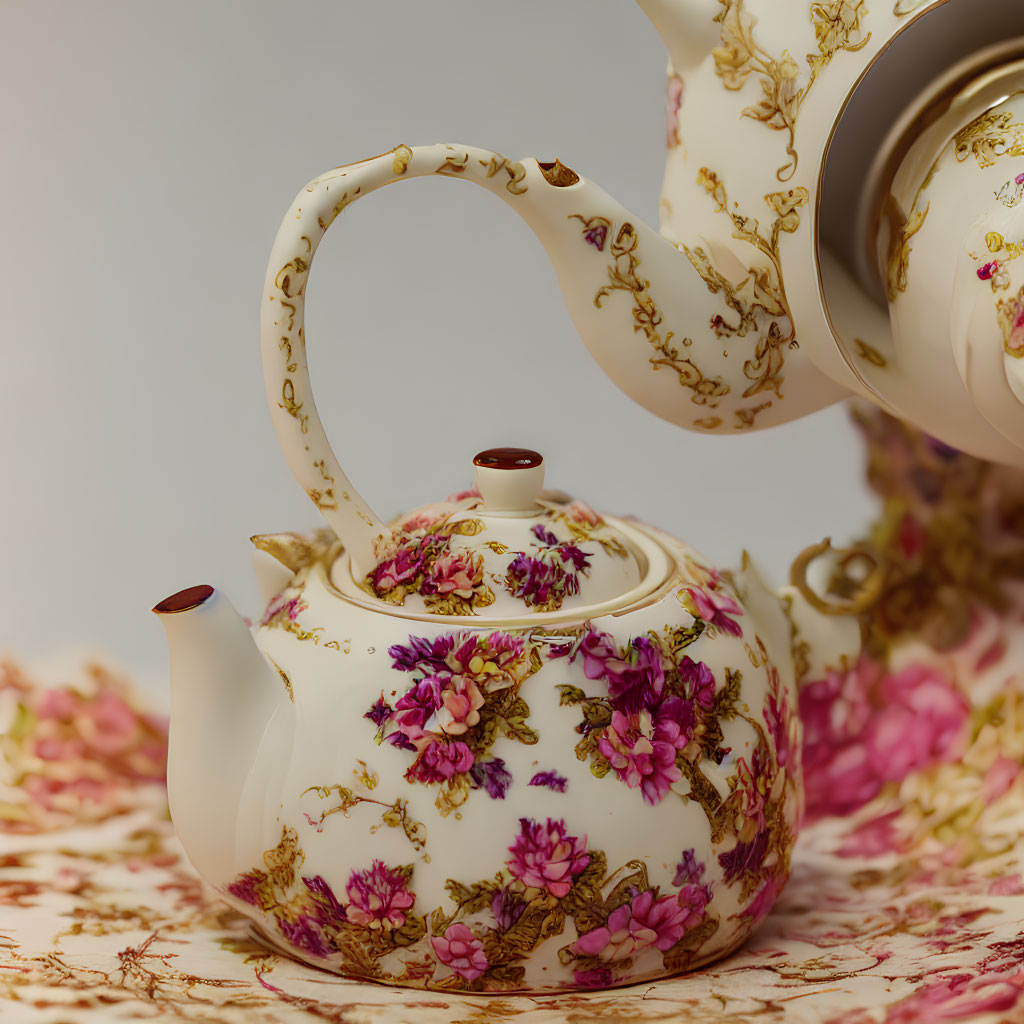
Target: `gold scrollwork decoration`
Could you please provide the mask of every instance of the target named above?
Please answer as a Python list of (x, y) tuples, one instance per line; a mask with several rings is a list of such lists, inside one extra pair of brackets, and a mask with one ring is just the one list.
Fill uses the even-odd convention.
[(300, 423), (300, 429), (303, 434), (308, 433), (308, 414), (302, 413), (304, 402), (296, 402), (294, 382), (291, 378), (285, 378), (282, 385), (282, 399), (279, 406)]
[(752, 383), (742, 392), (745, 398), (769, 390), (782, 399), (784, 349), (797, 347), (795, 329), (785, 290), (779, 250), (780, 233), (794, 233), (800, 225), (799, 209), (809, 202), (809, 193), (804, 187), (798, 187), (764, 195), (765, 202), (776, 215), (766, 238), (757, 220), (730, 208), (724, 184), (715, 172), (701, 167), (697, 181), (714, 201), (719, 212), (726, 213), (734, 224), (733, 237), (750, 244), (769, 261), (760, 267), (748, 266), (746, 277), (736, 285), (719, 272), (702, 248), (681, 248), (713, 294), (722, 293), (724, 302), (736, 315), (735, 323), (718, 314), (710, 323), (718, 338), (757, 336), (753, 356), (744, 363), (744, 375)]
[(283, 683), (291, 703), (295, 703), (293, 687), (289, 676), (271, 656), (265, 655), (277, 672)]
[(756, 418), (759, 414), (772, 406), (773, 402), (769, 400), (752, 407), (738, 409), (733, 412), (736, 420), (734, 429), (739, 430), (748, 430), (753, 428)]
[(1024, 358), (1024, 286), (1015, 294), (996, 301), (996, 312), (1004, 342), (1004, 350), (1007, 355), (1017, 359)]
[(351, 192), (345, 192), (326, 217), (318, 216), (318, 224), (322, 232), (326, 232), (331, 225), (344, 209), (358, 198), (362, 189), (358, 187)]
[(810, 75), (804, 84), (800, 84), (801, 67), (786, 49), (777, 59), (763, 49), (754, 38), (755, 19), (743, 9), (743, 0), (718, 0), (723, 9), (713, 19), (721, 25), (721, 45), (712, 52), (716, 72), (727, 89), (740, 90), (751, 73), (759, 76), (763, 94), (760, 102), (743, 110), (742, 115), (762, 122), (770, 128), (787, 134), (786, 150), (789, 160), (776, 170), (779, 181), (788, 181), (796, 171), (798, 160), (795, 144), (795, 129), (800, 107), (812, 88), (819, 74), (839, 50), (854, 52), (863, 48), (870, 39), (871, 33), (862, 33), (861, 20), (867, 11), (866, 0), (836, 0), (812, 3), (809, 12), (815, 35), (817, 52), (805, 55)]
[(391, 152), (393, 156), (392, 165), (393, 174), (401, 175), (405, 174), (413, 155), (412, 149), (403, 143), (394, 148)]
[(964, 162), (973, 155), (979, 167), (984, 168), (994, 165), (1000, 158), (1024, 156), (1024, 123), (1014, 123), (1014, 113), (1007, 111), (983, 113), (954, 136), (954, 152), (958, 162)]
[(309, 262), (301, 257), (295, 257), (284, 265), (278, 272), (275, 278), (275, 284), (284, 296), (288, 298), (293, 298), (301, 294), (304, 288), (309, 269)]
[[(805, 548), (791, 564), (789, 580), (811, 607), (823, 614), (835, 616), (860, 615), (875, 606), (882, 597), (886, 580), (886, 565), (879, 552), (870, 545), (862, 543), (843, 549), (833, 549), (830, 537), (821, 542)], [(819, 594), (807, 581), (808, 567), (819, 558), (830, 554), (835, 558), (833, 579), (829, 592), (832, 596)], [(860, 573), (850, 574), (856, 568), (860, 568)]]
[[(615, 291), (624, 291), (632, 297), (634, 331), (643, 335), (656, 353), (648, 359), (654, 368), (666, 367), (678, 374), (680, 384), (691, 391), (691, 402), (713, 408), (731, 389), (718, 377), (708, 377), (672, 343), (674, 332), (661, 333), (662, 316), (648, 290), (650, 282), (638, 275), (640, 260), (636, 252), (638, 241), (634, 225), (626, 220), (615, 232), (611, 222), (605, 218), (597, 217), (589, 219), (575, 213), (569, 218), (579, 220), (583, 226), (583, 237), (602, 252), (609, 237), (613, 262), (608, 268), (609, 284), (599, 289), (594, 298), (594, 305), (601, 309), (605, 298)], [(681, 339), (682, 346), (692, 346), (692, 339)]]
[(1014, 208), (1018, 206), (1024, 197), (1024, 174), (1020, 174), (1006, 182), (995, 195), (995, 198), (1007, 208)]
[(469, 160), (469, 156), (468, 152), (460, 153), (449, 146), (446, 150), (446, 160), (433, 172), (437, 174), (447, 174), (452, 175), (459, 174), (463, 174), (466, 170)]
[[(383, 827), (400, 829), (417, 852), (422, 854), (425, 862), (430, 862), (430, 856), (425, 851), (427, 840), (427, 829), (425, 824), (414, 819), (410, 813), (407, 800), (400, 798), (391, 803), (357, 793), (349, 787), (336, 784), (325, 786), (310, 786), (299, 795), (314, 793), (323, 801), (332, 794), (336, 794), (340, 803), (320, 812), (318, 819), (307, 815), (307, 819), (319, 832), (329, 816), (339, 813), (348, 818), (352, 809), (361, 804), (374, 805), (385, 809), (380, 814), (380, 822), (370, 827), (369, 832), (373, 834)], [(364, 762), (357, 762), (363, 766), (363, 773), (355, 772), (358, 782), (369, 790), (375, 789), (378, 779), (376, 773), (369, 774)]]
[(860, 338), (854, 338), (854, 344), (857, 355), (869, 363), (879, 368), (886, 368), (888, 363), (884, 355), (875, 348)]
[(909, 263), (912, 247), (909, 242), (923, 227), (930, 208), (930, 202), (921, 209), (920, 204), (924, 193), (931, 183), (940, 161), (936, 159), (915, 195), (909, 215), (904, 217), (891, 200), (885, 213), (890, 226), (890, 233), (886, 264), (886, 275), (885, 288), (887, 297), (890, 302), (894, 301), (898, 294), (905, 292), (908, 285)]
[(509, 161), (506, 157), (495, 154), (488, 161), (480, 160), (479, 164), (485, 168), (487, 178), (491, 178), (500, 171), (504, 170), (508, 175), (510, 179), (506, 184), (506, 190), (513, 195), (520, 195), (528, 191), (528, 186), (522, 183), (526, 175), (525, 165), (518, 161)]
[(722, 417), (716, 416), (710, 416), (697, 418), (692, 421), (692, 425), (700, 429), (709, 430), (714, 430), (721, 426), (723, 422)]

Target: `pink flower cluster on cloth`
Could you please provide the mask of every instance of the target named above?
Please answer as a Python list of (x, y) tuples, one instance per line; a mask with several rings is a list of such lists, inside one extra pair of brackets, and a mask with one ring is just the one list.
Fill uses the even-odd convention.
[(35, 831), (98, 820), (136, 808), (141, 786), (148, 783), (162, 784), (166, 774), (167, 726), (165, 718), (142, 712), (130, 702), (124, 685), (100, 668), (92, 667), (84, 688), (34, 688), (12, 665), (0, 664), (0, 763), (6, 762), (8, 778), (18, 779), (18, 788), (0, 798), (0, 831)]
[(487, 970), (489, 963), (484, 951), (482, 943), (464, 923), (452, 923), (445, 931), (443, 937), (431, 936), (430, 941), (435, 953), (440, 961), (451, 969), (453, 973), (466, 980), (473, 981)]
[(388, 868), (382, 861), (374, 860), (369, 871), (353, 871), (346, 886), (346, 894), (350, 902), (346, 908), (347, 919), (356, 924), (371, 928), (399, 928), (405, 923), (407, 910), (413, 906), (415, 896), (407, 890), (407, 876), (399, 871)]
[(945, 673), (922, 664), (911, 664), (896, 672), (886, 673), (883, 666), (864, 655), (848, 673), (831, 672), (825, 679), (805, 685), (800, 694), (800, 713), (804, 726), (803, 754), (809, 817), (848, 813), (873, 799), (887, 782), (898, 782), (914, 771), (959, 758), (966, 742), (968, 704)]
[(591, 857), (586, 853), (587, 837), (568, 836), (565, 820), (548, 819), (545, 824), (523, 817), (520, 821), (520, 832), (509, 850), (513, 857), (508, 863), (510, 873), (528, 886), (546, 889), (555, 897), (564, 897), (571, 889), (575, 877), (586, 868)]

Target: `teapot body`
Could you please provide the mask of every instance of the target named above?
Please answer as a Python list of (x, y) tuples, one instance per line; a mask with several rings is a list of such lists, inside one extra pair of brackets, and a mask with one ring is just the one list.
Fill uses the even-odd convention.
[(620, 985), (671, 975), (722, 956), (741, 944), (772, 905), (786, 878), (803, 805), (790, 625), (776, 598), (751, 573), (720, 575), (686, 546), (647, 530), (670, 555), (672, 566), (661, 588), (639, 607), (582, 621), (501, 626), (383, 614), (342, 597), (331, 582), (331, 555), (321, 550), (270, 603), (253, 637), (276, 671), (294, 709), (290, 747), (276, 747), (279, 764), (254, 766), (240, 803), (233, 869), (208, 880), (272, 942), (312, 964), (354, 976), (408, 986), (483, 992), (539, 991)]

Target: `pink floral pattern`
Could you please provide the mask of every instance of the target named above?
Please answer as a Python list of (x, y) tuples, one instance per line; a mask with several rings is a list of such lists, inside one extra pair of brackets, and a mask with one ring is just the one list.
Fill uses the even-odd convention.
[(392, 929), (402, 927), (406, 921), (406, 913), (414, 902), (414, 897), (407, 889), (408, 873), (391, 870), (379, 861), (374, 861), (369, 871), (353, 871), (346, 886), (346, 893), (350, 901), (346, 911), (346, 919), (364, 927)]
[(463, 803), (471, 789), (483, 787), (492, 798), (502, 799), (513, 780), (502, 759), (490, 756), (490, 747), (499, 734), (529, 745), (536, 742), (536, 734), (527, 723), (529, 708), (519, 691), (524, 681), (541, 666), (540, 655), (526, 633), (494, 632), (489, 635), (462, 630), (430, 638), (410, 636), (408, 645), (394, 645), (389, 651), (394, 669), (414, 675), (413, 685), (391, 706), (382, 695), (364, 716), (377, 726), (379, 739), (408, 751), (414, 759), (406, 774), (408, 781), (438, 786), (437, 805), (445, 814)]
[(451, 969), (454, 975), (470, 982), (481, 976), (489, 966), (482, 943), (464, 923), (450, 924), (442, 937), (431, 937), (431, 945), (440, 962)]
[(467, 519), (452, 523), (450, 514), (428, 515), (420, 513), (409, 518), (396, 528), (377, 565), (365, 578), (362, 586), (374, 596), (395, 604), (403, 605), (407, 594), (416, 593), (422, 596), (428, 609), (437, 614), (470, 615), (494, 602), (494, 593), (485, 582), (482, 558), (469, 552), (452, 553), (450, 546), (453, 536), (478, 533), (483, 527), (479, 520)]
[(509, 872), (528, 886), (546, 890), (556, 897), (564, 897), (572, 887), (574, 879), (588, 865), (590, 858), (586, 851), (587, 837), (566, 836), (565, 820), (554, 821), (548, 817), (545, 825), (523, 818), (520, 822), (521, 831), (510, 848), (513, 857), (509, 863)]
[(376, 553), (378, 562), (359, 584), (369, 595), (402, 606), (412, 594), (421, 597), (427, 610), (440, 615), (475, 615), (495, 602), (493, 583), (518, 599), (528, 611), (552, 611), (561, 608), (565, 599), (580, 594), (581, 582), (589, 576), (593, 559), (599, 550), (618, 558), (630, 557), (625, 545), (587, 503), (580, 501), (543, 505), (524, 550), (509, 550), (498, 536), (488, 535), (485, 520), (470, 514), (483, 502), (476, 490), (451, 495), (446, 502), (412, 512), (396, 525)]
[(134, 808), (147, 783), (164, 781), (167, 749), (167, 719), (141, 711), (126, 684), (101, 667), (92, 667), (80, 688), (35, 688), (15, 666), (0, 662), (0, 831), (31, 833), (61, 828), (77, 821), (99, 821)]
[[(503, 869), (490, 878), (470, 883), (449, 879), (445, 886), (456, 908), (451, 913), (440, 907), (420, 917), (410, 888), (412, 865), (391, 868), (376, 860), (369, 869), (352, 871), (344, 888), (348, 903), (339, 902), (328, 879), (301, 875), (305, 855), (293, 830), (285, 826), (278, 846), (264, 853), (264, 866), (242, 874), (224, 888), (228, 896), (261, 909), (274, 924), (281, 939), (314, 960), (379, 980), (421, 984), (444, 990), (505, 991), (523, 987), (525, 957), (573, 923), (579, 938), (565, 946), (560, 954), (579, 987), (617, 984), (686, 965), (701, 937), (716, 930), (719, 922), (712, 912), (712, 885), (704, 881), (705, 868), (690, 849), (682, 853), (671, 892), (650, 886), (645, 869), (635, 861), (609, 873), (604, 851), (588, 849), (587, 837), (572, 835), (565, 820), (522, 818)], [(388, 969), (398, 951), (419, 956), (415, 980)]]
[(685, 932), (692, 917), (689, 907), (680, 904), (678, 896), (671, 894), (657, 898), (651, 889), (634, 896), (633, 900), (612, 912), (605, 924), (582, 935), (575, 944), (575, 950), (582, 955), (596, 956), (603, 961), (628, 959), (651, 945), (664, 952), (676, 944)]
[(964, 751), (969, 708), (966, 699), (956, 690), (950, 678), (939, 670), (915, 662), (897, 672), (886, 672), (884, 666), (864, 655), (853, 669), (803, 686), (800, 698), (800, 713), (805, 729), (804, 750), (808, 812), (812, 817), (851, 812), (878, 795), (886, 783), (901, 781), (912, 771), (959, 759)]

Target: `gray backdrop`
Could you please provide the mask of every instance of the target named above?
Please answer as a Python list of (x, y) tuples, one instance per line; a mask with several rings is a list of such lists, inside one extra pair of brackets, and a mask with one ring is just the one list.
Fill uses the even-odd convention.
[[(273, 234), (295, 191), (318, 172), (406, 143), (455, 141), (562, 161), (601, 184), (642, 218), (655, 223), (664, 149), (664, 48), (640, 10), (626, 0), (429, 0), (272, 3), (4, 0), (0, 50), (3, 327), (2, 512), (0, 648), (32, 663), (100, 651), (162, 695), (167, 667), (162, 631), (148, 608), (175, 589), (203, 581), (225, 588), (244, 615), (261, 611), (249, 572), (249, 534), (315, 526), (318, 515), (284, 464), (266, 414), (258, 352), (258, 300)], [(588, 499), (599, 510), (633, 513), (679, 534), (724, 564), (751, 548), (779, 582), (797, 549), (827, 533), (842, 539), (861, 528), (872, 507), (860, 484), (862, 451), (841, 407), (775, 431), (735, 438), (698, 437), (663, 423), (629, 401), (591, 364), (576, 336), (541, 248), (514, 214), (484, 192), (440, 180), (417, 180), (347, 210), (321, 249), (310, 283), (307, 326), (318, 404), (339, 457), (355, 483), (382, 515), (389, 516), (468, 484), (473, 453), (498, 443), (534, 447), (546, 453), (549, 483)]]

